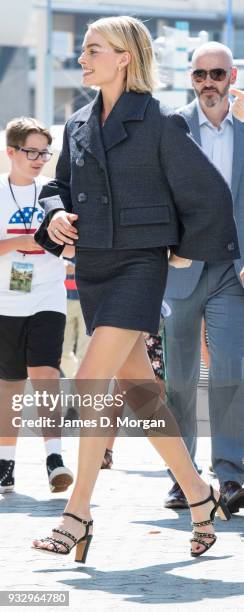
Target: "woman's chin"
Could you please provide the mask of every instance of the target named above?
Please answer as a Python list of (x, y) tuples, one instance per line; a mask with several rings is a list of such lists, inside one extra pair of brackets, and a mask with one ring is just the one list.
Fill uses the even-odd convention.
[(82, 79), (82, 85), (84, 85), (86, 87), (91, 87), (96, 85), (96, 84), (92, 78), (91, 76), (83, 76)]

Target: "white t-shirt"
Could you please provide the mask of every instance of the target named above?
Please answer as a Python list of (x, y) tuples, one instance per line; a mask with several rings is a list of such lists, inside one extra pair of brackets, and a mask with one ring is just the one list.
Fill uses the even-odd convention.
[[(18, 251), (13, 251), (0, 256), (0, 315), (13, 316), (30, 316), (41, 311), (54, 311), (66, 314), (66, 290), (64, 285), (65, 271), (63, 260), (43, 250), (24, 254)], [(41, 175), (35, 181), (37, 189), (37, 202), (34, 208), (34, 198), (35, 194), (34, 185), (22, 186), (12, 185), (14, 196), (21, 209), (21, 214), (12, 196), (9, 186), (7, 174), (1, 174), (0, 179), (0, 240), (11, 238), (25, 234), (31, 223), (30, 233), (34, 234), (44, 218), (44, 212), (38, 202), (38, 196), (43, 185), (49, 180)], [(30, 292), (18, 291), (10, 289), (10, 280), (13, 263), (32, 264), (32, 280)], [(23, 214), (25, 221), (24, 225)]]

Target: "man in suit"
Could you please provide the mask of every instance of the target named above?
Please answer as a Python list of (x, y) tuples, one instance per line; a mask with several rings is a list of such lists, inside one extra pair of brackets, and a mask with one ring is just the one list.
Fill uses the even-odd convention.
[[(168, 394), (169, 402), (179, 424), (192, 458), (195, 459), (197, 426), (196, 415), (197, 387), (200, 369), (200, 347), (201, 323), (204, 316), (208, 333), (210, 357), (209, 388), (209, 409), (212, 444), (212, 464), (231, 512), (237, 512), (244, 507), (244, 459), (243, 409), (244, 401), (244, 126), (231, 112), (229, 100), (229, 87), (235, 83), (237, 73), (230, 50), (222, 44), (211, 42), (201, 46), (193, 53), (191, 78), (197, 99), (180, 110), (187, 121), (194, 138), (222, 174), (232, 190), (241, 257), (232, 264), (228, 262), (206, 264), (195, 260), (190, 268), (182, 270), (170, 268), (166, 293), (166, 297), (173, 314), (165, 321), (166, 339)], [(171, 508), (187, 507), (187, 502), (177, 482), (173, 484), (164, 505)], [(209, 193), (209, 204), (211, 207), (211, 187)]]

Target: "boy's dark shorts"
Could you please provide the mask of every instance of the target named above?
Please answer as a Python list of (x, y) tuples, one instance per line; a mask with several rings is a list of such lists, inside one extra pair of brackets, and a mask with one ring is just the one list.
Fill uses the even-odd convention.
[(34, 367), (47, 366), (59, 369), (61, 360), (66, 317), (63, 313), (51, 311), (42, 311), (30, 316), (22, 317), (0, 315), (0, 379), (9, 380), (23, 380), (27, 378), (27, 367)]

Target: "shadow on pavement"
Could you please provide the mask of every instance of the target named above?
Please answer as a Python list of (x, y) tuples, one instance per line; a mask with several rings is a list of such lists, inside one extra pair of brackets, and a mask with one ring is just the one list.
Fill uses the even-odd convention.
[[(113, 571), (100, 571), (89, 567), (65, 568), (50, 569), (38, 571), (43, 574), (55, 572), (59, 576), (63, 573), (72, 571), (78, 577), (58, 580), (56, 584), (62, 584), (84, 593), (94, 591), (98, 596), (105, 593), (124, 596), (124, 602), (146, 604), (173, 604), (187, 602), (199, 602), (207, 598), (212, 600), (244, 595), (244, 583), (231, 582), (208, 578), (196, 579), (171, 573), (192, 566), (196, 563), (203, 563), (217, 558), (209, 555), (204, 558), (180, 562), (169, 563), (142, 567), (138, 569)], [(218, 558), (220, 562), (229, 558), (227, 555)], [(205, 572), (203, 566), (203, 577)]]
[[(143, 525), (147, 525), (151, 528), (155, 528), (163, 530), (168, 529), (190, 532), (191, 528), (191, 523), (190, 512), (186, 509), (179, 512), (172, 510), (171, 511), (176, 518), (170, 518), (148, 521), (133, 521), (132, 524)], [(232, 515), (232, 519), (229, 521), (223, 521), (217, 518), (214, 523), (214, 527), (216, 531), (216, 535), (218, 536), (218, 533), (224, 532), (229, 533), (236, 533), (242, 536), (240, 532), (243, 528), (244, 524), (244, 516), (243, 514), (239, 516), (237, 515)], [(164, 508), (161, 509), (164, 511)]]
[(129, 476), (134, 475), (139, 475), (143, 477), (162, 478), (169, 478), (166, 470), (162, 471), (158, 471), (152, 470), (148, 471), (144, 470), (136, 470), (117, 468), (116, 467), (112, 469), (114, 470), (112, 471), (124, 473)]
[[(40, 517), (44, 517), (59, 516), (63, 511), (68, 500), (68, 496), (65, 498), (54, 498), (43, 500), (39, 500), (33, 497), (15, 492), (3, 494), (0, 500), (0, 514), (11, 514), (9, 513), (26, 514), (27, 516)], [(94, 508), (98, 506), (94, 503), (91, 507)]]

